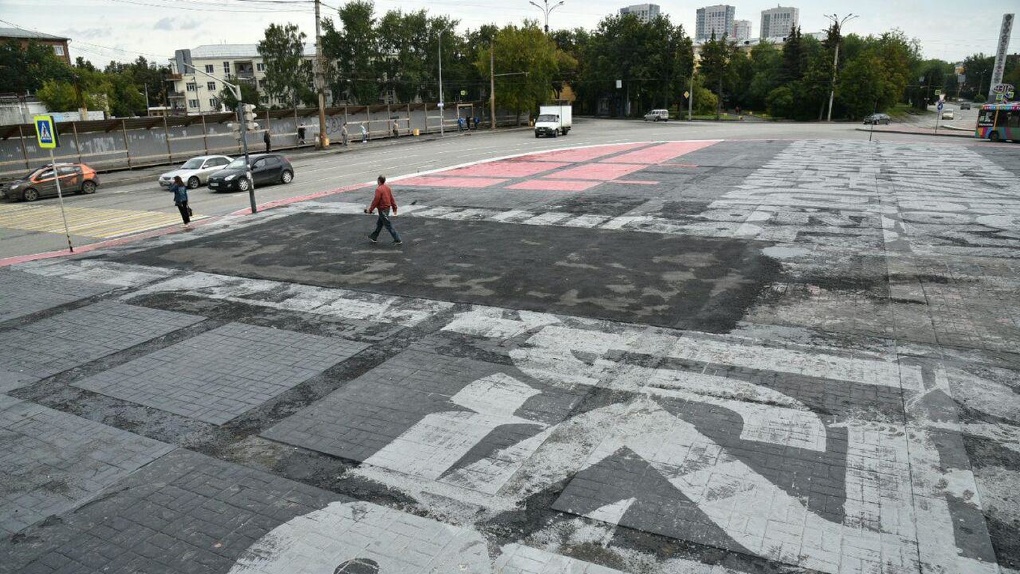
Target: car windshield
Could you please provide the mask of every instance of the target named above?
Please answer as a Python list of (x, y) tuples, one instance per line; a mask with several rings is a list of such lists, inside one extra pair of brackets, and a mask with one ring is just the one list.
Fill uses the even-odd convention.
[(225, 169), (246, 169), (247, 165), (244, 158), (237, 158), (229, 163)]
[(554, 122), (558, 121), (558, 116), (551, 114), (543, 114), (538, 117), (537, 122)]
[(185, 162), (181, 167), (181, 169), (199, 169), (203, 165), (204, 159), (202, 158), (193, 158)]

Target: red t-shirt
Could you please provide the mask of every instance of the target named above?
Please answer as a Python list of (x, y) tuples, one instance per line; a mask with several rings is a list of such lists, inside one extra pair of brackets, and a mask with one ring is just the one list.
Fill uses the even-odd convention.
[(381, 211), (387, 209), (391, 209), (393, 214), (397, 214), (397, 205), (393, 196), (392, 191), (389, 186), (385, 184), (381, 184), (376, 188), (374, 198), (369, 208), (369, 213), (373, 212), (377, 208)]

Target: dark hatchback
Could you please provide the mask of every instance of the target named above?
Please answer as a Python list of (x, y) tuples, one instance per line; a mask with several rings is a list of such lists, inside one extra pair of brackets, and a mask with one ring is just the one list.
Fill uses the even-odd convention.
[(290, 183), (294, 176), (294, 169), (287, 158), (279, 154), (250, 154), (247, 165), (243, 156), (235, 159), (223, 169), (210, 175), (208, 179), (208, 188), (212, 191), (247, 191), (251, 184), (245, 175), (250, 170), (253, 182), (257, 186), (279, 183)]

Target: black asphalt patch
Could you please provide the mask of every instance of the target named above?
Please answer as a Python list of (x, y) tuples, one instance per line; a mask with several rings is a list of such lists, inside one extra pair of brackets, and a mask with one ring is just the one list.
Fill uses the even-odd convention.
[(377, 245), (367, 240), (376, 218), (346, 215), (297, 214), (248, 228), (118, 257), (117, 261), (338, 288), (348, 288), (378, 293), (563, 314), (718, 333), (731, 331), (761, 290), (779, 276), (779, 264), (760, 253), (765, 243), (743, 240), (689, 237), (622, 231), (397, 217), (394, 222), (404, 241), (404, 246), (391, 246), (385, 232)]

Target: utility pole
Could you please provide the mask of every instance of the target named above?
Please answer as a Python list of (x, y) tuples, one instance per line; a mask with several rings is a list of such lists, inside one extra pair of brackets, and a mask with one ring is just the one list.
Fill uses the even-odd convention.
[(490, 42), (490, 121), (492, 130), (496, 130), (495, 103), (494, 79), (495, 77), (494, 68), (494, 40)]
[(320, 10), (320, 0), (315, 0), (314, 6), (315, 20), (316, 49), (315, 68), (315, 82), (318, 94), (318, 108), (319, 130), (317, 143), (318, 149), (325, 149), (329, 147), (329, 141), (326, 131), (325, 106), (324, 83), (325, 85), (321, 35)]
[(443, 91), (442, 72), (442, 30), (440, 30), (438, 51), (439, 77), (439, 99), (438, 106), (440, 113), (440, 127), (441, 137), (444, 136), (444, 127), (445, 119)]
[(827, 121), (831, 122), (832, 111), (834, 100), (834, 93), (838, 61), (839, 47), (841, 40), (841, 33), (842, 25), (849, 20), (859, 16), (848, 13), (841, 21), (836, 13), (831, 15), (824, 15), (833, 22), (833, 26), (835, 30), (835, 44), (833, 70), (828, 112)]

